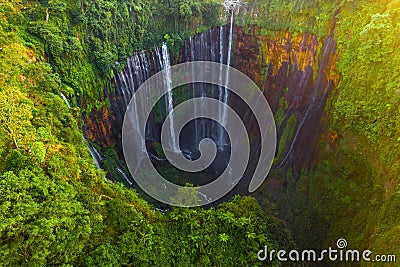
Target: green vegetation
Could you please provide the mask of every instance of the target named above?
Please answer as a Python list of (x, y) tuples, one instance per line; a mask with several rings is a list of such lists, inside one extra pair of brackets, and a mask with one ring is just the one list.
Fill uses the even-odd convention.
[[(194, 266), (261, 265), (257, 260), (257, 250), (268, 244), (271, 248), (295, 246), (283, 224), (261, 208), (253, 197), (237, 198), (214, 209), (174, 209), (166, 215), (157, 212), (133, 190), (106, 181), (104, 172), (96, 169), (88, 152), (80, 128), (81, 113), (85, 108), (98, 106), (95, 100), (102, 96), (103, 84), (114, 61), (123, 60), (134, 50), (147, 48), (160, 44), (166, 32), (170, 34), (175, 45), (198, 26), (208, 27), (219, 21), (215, 2), (200, 1), (145, 1), (141, 2), (117, 1), (4, 1), (0, 3), (0, 229), (0, 266)], [(60, 96), (62, 92), (68, 96), (74, 107), (70, 109)], [(162, 21), (162, 17), (175, 22), (171, 25)], [(116, 164), (110, 160), (103, 164)], [(110, 150), (106, 154), (111, 156), (114, 152)]]
[(271, 34), (275, 31), (304, 32), (312, 33), (320, 37), (328, 36), (333, 24), (333, 19), (346, 0), (321, 1), (289, 0), (271, 0), (267, 1), (263, 0), (248, 0), (244, 2), (244, 6), (248, 12), (239, 15), (245, 19), (243, 20), (239, 19), (238, 22), (243, 21), (243, 26), (249, 25), (247, 24), (261, 26), (263, 34)]
[[(259, 13), (255, 19), (248, 15), (246, 23), (255, 23), (261, 27), (261, 35), (273, 36), (277, 32), (310, 32), (316, 34), (321, 42), (332, 28), (338, 47), (338, 61), (336, 65), (341, 77), (339, 85), (329, 100), (326, 110), (326, 124), (327, 130), (320, 143), (321, 159), (311, 169), (306, 168), (300, 174), (290, 170), (285, 173), (279, 172), (271, 174), (285, 184), (286, 201), (277, 203), (280, 214), (286, 221), (300, 246), (307, 247), (325, 248), (333, 245), (339, 237), (346, 237), (353, 248), (370, 249), (378, 253), (400, 255), (398, 233), (400, 225), (398, 209), (400, 205), (399, 191), (400, 175), (400, 93), (399, 89), (400, 79), (399, 72), (400, 60), (398, 51), (400, 47), (399, 31), (400, 19), (400, 1), (385, 1), (258, 1), (250, 1)], [(282, 110), (276, 114), (278, 123), (282, 124)], [(259, 192), (258, 199), (267, 197), (264, 192)]]
[(341, 229), (337, 229), (339, 220), (332, 220), (334, 232), (338, 234), (345, 229), (350, 237), (360, 246), (367, 245), (377, 250), (399, 254), (399, 240), (393, 238), (399, 226), (398, 208), (400, 203), (398, 187), (400, 175), (400, 114), (399, 67), (400, 59), (398, 52), (400, 41), (397, 33), (400, 29), (400, 3), (396, 1), (363, 2), (347, 2), (338, 16), (336, 36), (340, 51), (340, 59), (337, 65), (343, 79), (337, 90), (337, 96), (332, 99), (330, 115), (332, 114), (331, 127), (336, 129), (342, 136), (336, 149), (327, 153), (328, 161), (319, 167), (324, 170), (318, 176), (329, 181), (321, 189), (334, 194), (330, 200), (338, 203), (338, 209), (343, 217)]
[(170, 1), (137, 1), (133, 2), (125, 0), (111, 1), (107, 0), (97, 1), (33, 1), (22, 4), (22, 12), (12, 18), (13, 27), (18, 26), (24, 29), (23, 36), (26, 41), (38, 53), (46, 57), (56, 73), (60, 76), (65, 92), (79, 97), (86, 96), (92, 101), (102, 97), (101, 92), (102, 82), (108, 80), (112, 64), (116, 62), (123, 62), (135, 51), (152, 48), (161, 44), (164, 40), (164, 36), (168, 36), (165, 41), (177, 51), (185, 38), (192, 34), (199, 27), (209, 27), (219, 23), (219, 3), (212, 1), (194, 1), (190, 0)]
[[(103, 88), (110, 76), (110, 67), (115, 61), (123, 62), (133, 51), (152, 48), (165, 41), (176, 55), (184, 39), (196, 33), (220, 24), (221, 2), (212, 0), (130, 1), (125, 0), (77, 1), (64, 0), (22, 1), (2, 0), (0, 7), (0, 266), (119, 266), (257, 266), (256, 252), (265, 245), (275, 249), (296, 248), (284, 226), (275, 216), (264, 192), (257, 195), (263, 202), (263, 210), (252, 197), (237, 198), (211, 209), (192, 209), (176, 208), (164, 215), (156, 211), (133, 190), (105, 181), (105, 172), (96, 169), (86, 148), (80, 125), (82, 113), (110, 105), (103, 97)], [(273, 174), (286, 183), (286, 202), (277, 204), (280, 215), (285, 218), (302, 247), (329, 247), (340, 237), (347, 238), (352, 247), (399, 255), (400, 159), (400, 60), (399, 55), (400, 1), (277, 1), (250, 0), (245, 4), (248, 11), (236, 20), (243, 25), (259, 25), (261, 34), (272, 36), (276, 32), (314, 33), (321, 40), (334, 30), (340, 56), (337, 65), (341, 80), (327, 107), (327, 128), (338, 136), (334, 143), (324, 136), (321, 145), (321, 160), (312, 167), (298, 174), (290, 170)], [(112, 149), (107, 149), (105, 165), (122, 165)], [(283, 143), (293, 135), (293, 126), (284, 131)], [(61, 97), (61, 92), (69, 98), (73, 107), (69, 109)], [(283, 123), (284, 102), (277, 115), (279, 124)], [(173, 174), (177, 181), (185, 183), (177, 174)], [(287, 124), (293, 125), (294, 116)], [(176, 197), (186, 197), (184, 192)]]

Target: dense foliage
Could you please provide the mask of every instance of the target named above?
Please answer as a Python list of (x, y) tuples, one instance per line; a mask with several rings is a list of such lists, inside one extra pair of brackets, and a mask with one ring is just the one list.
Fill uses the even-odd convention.
[[(132, 190), (105, 181), (103, 172), (96, 169), (87, 151), (80, 127), (81, 113), (105, 104), (96, 102), (102, 95), (102, 88), (109, 75), (111, 65), (116, 61), (123, 62), (133, 51), (151, 48), (165, 41), (176, 52), (184, 39), (193, 33), (220, 24), (220, 1), (171, 0), (131, 1), (124, 0), (78, 1), (59, 0), (23, 1), (2, 0), (0, 7), (0, 266), (88, 265), (93, 266), (244, 266), (257, 265), (256, 252), (266, 244), (274, 248), (295, 248), (285, 228), (270, 212), (269, 203), (263, 211), (253, 198), (237, 198), (214, 209), (175, 209), (164, 215), (155, 211)], [(301, 246), (329, 247), (340, 237), (346, 237), (353, 247), (400, 255), (399, 218), (400, 128), (399, 55), (400, 1), (277, 1), (248, 0), (237, 22), (244, 24), (256, 24), (261, 27), (261, 33), (271, 35), (277, 31), (312, 32), (322, 39), (333, 29), (338, 46), (339, 60), (336, 66), (341, 75), (341, 81), (327, 108), (327, 125), (335, 140), (324, 137), (321, 143), (321, 160), (315, 166), (300, 173), (289, 171), (280, 174), (286, 182), (286, 203), (278, 203), (278, 210), (286, 217)], [(73, 108), (69, 108), (61, 97), (61, 92), (70, 99)]]
[[(280, 213), (288, 223), (300, 246), (307, 247), (326, 248), (335, 243), (338, 238), (345, 236), (353, 248), (370, 249), (376, 252), (399, 255), (400, 241), (398, 235), (400, 224), (399, 210), (400, 204), (399, 192), (400, 174), (400, 106), (399, 45), (400, 5), (399, 1), (365, 1), (249, 1), (248, 14), (244, 16), (247, 22), (255, 23), (261, 27), (261, 34), (272, 36), (276, 31), (309, 32), (316, 34), (322, 43), (332, 29), (338, 48), (338, 61), (336, 65), (341, 77), (339, 85), (329, 100), (326, 109), (326, 133), (321, 138), (320, 147), (321, 159), (311, 168), (304, 168), (300, 173), (292, 170), (277, 172), (275, 175), (285, 182), (285, 201), (277, 203)], [(260, 198), (266, 197), (261, 191)]]
[(329, 35), (331, 29), (333, 25), (334, 18), (345, 1), (342, 0), (326, 1), (285, 0), (271, 0), (267, 1), (261, 0), (249, 0), (243, 2), (243, 10), (246, 11), (239, 15), (244, 19), (244, 24), (259, 25), (262, 29), (264, 34), (268, 34), (274, 31), (304, 32), (316, 34), (321, 37)]
[[(87, 102), (102, 93), (101, 84), (112, 62), (122, 59), (135, 49), (141, 49), (161, 43), (169, 25), (154, 19), (156, 9), (173, 17), (167, 19), (177, 22), (173, 28), (185, 21), (185, 29), (192, 30), (203, 22), (209, 25), (216, 22), (215, 3), (187, 1), (167, 1), (172, 5), (165, 9), (166, 3), (155, 1), (132, 2), (126, 1), (7, 1), (0, 2), (0, 231), (0, 266), (194, 266), (261, 265), (257, 260), (257, 251), (267, 245), (273, 248), (294, 246), (289, 234), (282, 223), (261, 209), (254, 198), (237, 198), (216, 208), (207, 209), (175, 209), (165, 215), (157, 212), (137, 195), (135, 191), (106, 181), (103, 172), (96, 169), (88, 152), (79, 124), (81, 113), (79, 108), (69, 108), (61, 96), (61, 91), (72, 99), (74, 95), (78, 96), (71, 106), (78, 106), (84, 96)], [(193, 16), (197, 19), (188, 21), (188, 15)]]
[[(332, 219), (332, 231), (340, 236), (347, 227), (348, 234), (360, 247), (368, 246), (376, 250), (399, 254), (398, 230), (400, 226), (398, 208), (400, 204), (399, 192), (400, 164), (400, 95), (399, 86), (400, 82), (399, 69), (400, 58), (398, 52), (400, 45), (399, 29), (400, 23), (400, 3), (396, 1), (384, 1), (352, 2), (348, 1), (338, 16), (336, 35), (340, 52), (340, 59), (337, 65), (342, 76), (342, 80), (337, 90), (337, 95), (332, 99), (331, 114), (331, 129), (340, 132), (340, 139), (337, 148), (327, 154), (327, 161), (320, 165), (313, 179), (322, 179), (326, 183), (323, 188), (338, 205), (337, 210), (342, 211), (341, 230), (337, 224), (339, 220)], [(331, 211), (331, 215), (334, 219), (338, 212)]]

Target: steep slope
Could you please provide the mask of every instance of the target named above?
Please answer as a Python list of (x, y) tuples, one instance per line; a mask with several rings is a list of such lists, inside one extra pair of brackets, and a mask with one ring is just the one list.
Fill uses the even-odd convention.
[[(0, 266), (60, 266), (64, 265), (89, 266), (183, 266), (228, 265), (234, 262), (244, 266), (261, 264), (256, 260), (257, 251), (266, 244), (272, 247), (294, 247), (293, 242), (281, 221), (263, 211), (254, 198), (237, 198), (215, 209), (175, 209), (164, 216), (139, 197), (135, 191), (106, 181), (104, 172), (96, 169), (87, 149), (79, 123), (82, 113), (78, 105), (85, 102), (87, 108), (95, 106), (96, 94), (101, 94), (103, 86), (98, 86), (103, 79), (98, 63), (112, 54), (106, 40), (102, 40), (107, 47), (104, 51), (90, 50), (83, 36), (88, 28), (84, 17), (78, 15), (88, 10), (84, 2), (82, 7), (63, 1), (3, 1), (0, 5), (0, 218)], [(100, 9), (92, 7), (91, 11), (99, 11), (94, 15), (110, 15), (101, 8), (111, 8), (115, 2), (103, 1)], [(100, 56), (92, 62), (90, 53)], [(94, 6), (99, 2), (89, 2)], [(137, 10), (143, 6), (134, 6)]]
[[(310, 56), (309, 51), (318, 46), (320, 52), (332, 36), (337, 44), (337, 53), (326, 62), (332, 70), (324, 73), (332, 78), (336, 87), (328, 100), (323, 120), (315, 119), (313, 123), (303, 126), (308, 133), (303, 142), (294, 145), (292, 154), (282, 172), (273, 173), (272, 178), (264, 187), (279, 208), (280, 214), (288, 223), (296, 239), (303, 247), (330, 247), (339, 237), (346, 237), (352, 248), (371, 249), (377, 253), (398, 254), (398, 208), (399, 204), (398, 187), (400, 174), (399, 163), (400, 109), (398, 65), (398, 47), (399, 1), (362, 2), (322, 3), (302, 4), (298, 1), (289, 1), (286, 13), (281, 9), (285, 5), (272, 1), (267, 4), (256, 3), (250, 17), (261, 27), (261, 32), (269, 37), (259, 37), (260, 30), (249, 34), (261, 41), (253, 47), (259, 50), (258, 54), (273, 70), (265, 74), (268, 78), (257, 78), (259, 70), (254, 71), (253, 77), (270, 90), (276, 86), (276, 66), (290, 65), (289, 72), (295, 69), (310, 68), (321, 63), (321, 56)], [(268, 97), (272, 103), (284, 103), (283, 114), (290, 114), (292, 103), (287, 103), (289, 94), (281, 93)], [(288, 46), (296, 52), (296, 46), (279, 36), (285, 35), (303, 39), (300, 55), (286, 52)], [(287, 127), (289, 134), (284, 136), (283, 141), (290, 144), (291, 137), (301, 123), (294, 121), (295, 126)], [(313, 135), (319, 140), (316, 151), (305, 147)], [(251, 75), (254, 62), (260, 62), (253, 57), (253, 63), (245, 59), (249, 56), (243, 56), (245, 67)], [(301, 79), (291, 85), (289, 75), (288, 93), (301, 85)], [(312, 124), (318, 121), (322, 122), (322, 128), (317, 128)], [(265, 198), (265, 191), (258, 191), (259, 198)], [(315, 33), (318, 37), (311, 37), (301, 32)], [(282, 113), (278, 112), (276, 117), (279, 124)], [(299, 161), (289, 161), (299, 155)], [(285, 33), (278, 32), (282, 29), (290, 29)], [(309, 89), (314, 88), (311, 84), (304, 87)], [(318, 76), (314, 76), (314, 81), (318, 81)]]

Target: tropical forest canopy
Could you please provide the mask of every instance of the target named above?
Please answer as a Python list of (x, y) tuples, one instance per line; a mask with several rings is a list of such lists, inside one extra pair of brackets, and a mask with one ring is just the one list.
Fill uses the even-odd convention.
[[(123, 62), (135, 51), (151, 49), (165, 42), (176, 55), (183, 41), (196, 33), (224, 24), (221, 1), (173, 0), (130, 1), (126, 0), (80, 0), (18, 1), (0, 0), (0, 266), (82, 266), (261, 266), (256, 253), (266, 245), (276, 249), (294, 249), (296, 245), (284, 223), (276, 217), (281, 208), (276, 208), (262, 192), (253, 197), (239, 197), (213, 208), (174, 208), (166, 214), (156, 211), (133, 190), (106, 180), (104, 172), (96, 168), (86, 146), (82, 130), (82, 115), (108, 103), (102, 98), (105, 85), (110, 81), (112, 63)], [(400, 37), (400, 1), (358, 1), (248, 0), (246, 12), (237, 23), (244, 27), (257, 25), (265, 35), (272, 36), (277, 32), (312, 33), (322, 40), (334, 29), (339, 54), (337, 65), (340, 81), (326, 108), (326, 124), (329, 131), (338, 135), (338, 144), (332, 147), (321, 137), (321, 160), (311, 168), (295, 174), (290, 170), (286, 173), (288, 193), (294, 196), (284, 207), (291, 206), (293, 211), (285, 219), (300, 222), (289, 227), (299, 244), (316, 246), (309, 233), (316, 230), (324, 242), (331, 242), (347, 232), (354, 244), (399, 253), (400, 163)], [(60, 96), (61, 92), (72, 100), (70, 109)], [(301, 192), (308, 191), (306, 204)]]

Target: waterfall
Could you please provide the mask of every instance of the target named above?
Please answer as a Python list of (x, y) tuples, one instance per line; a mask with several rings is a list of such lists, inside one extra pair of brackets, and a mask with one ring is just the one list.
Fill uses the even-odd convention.
[[(120, 110), (121, 118), (122, 118), (135, 92), (140, 86), (143, 83), (153, 74), (151, 71), (151, 66), (152, 64), (144, 51), (142, 51), (128, 58), (126, 67), (119, 73), (114, 66), (114, 82), (116, 90), (117, 96), (121, 99), (120, 104), (118, 107)], [(133, 125), (140, 125), (141, 121), (140, 114), (141, 114), (140, 110), (142, 106), (146, 105), (149, 101), (149, 99), (136, 99), (133, 103), (134, 110), (139, 110), (133, 117)], [(146, 135), (151, 137), (153, 125), (150, 121), (149, 125), (146, 129)], [(146, 136), (141, 136), (140, 142), (142, 145), (141, 151), (146, 151), (145, 142)]]
[[(219, 89), (219, 100), (228, 106), (229, 96), (229, 91), (227, 88), (229, 81), (229, 69), (223, 76), (222, 71), (222, 67), (221, 65), (219, 76), (220, 74), (220, 83), (221, 85), (224, 77), (225, 85), (224, 87), (220, 86)], [(234, 13), (234, 9), (231, 9), (231, 15), (230, 26), (228, 42), (228, 51), (227, 56), (226, 65), (230, 66), (231, 62), (232, 45), (233, 39), (233, 35)], [(221, 26), (220, 31), (220, 63), (224, 65), (224, 56), (223, 56), (225, 36), (224, 35), (224, 30)], [(225, 127), (227, 122), (227, 108), (223, 108), (221, 107), (219, 111), (219, 120), (223, 127)], [(223, 149), (223, 146), (227, 145), (227, 141), (225, 137), (224, 131), (221, 129), (219, 133), (219, 144), (221, 149)]]
[[(153, 109), (147, 122), (146, 133), (135, 141), (142, 144), (141, 150), (149, 154), (152, 162), (159, 161), (167, 161), (161, 158), (163, 153), (158, 150), (160, 141), (160, 130), (166, 115), (171, 114), (175, 104), (179, 104), (188, 96), (195, 98), (210, 97), (218, 100), (226, 105), (234, 107), (238, 114), (243, 114), (251, 135), (259, 129), (254, 126), (251, 110), (241, 104), (236, 95), (231, 93), (227, 88), (230, 79), (229, 72), (225, 72), (223, 66), (211, 75), (218, 75), (219, 85), (214, 85), (194, 83), (172, 91), (171, 64), (198, 61), (209, 61), (218, 62), (229, 66), (236, 63), (238, 68), (248, 66), (246, 58), (251, 51), (244, 50), (242, 55), (241, 50), (234, 54), (235, 40), (234, 32), (241, 33), (240, 27), (236, 32), (234, 23), (237, 19), (236, 1), (227, 2), (228, 11), (224, 17), (227, 24), (193, 36), (185, 41), (176, 60), (171, 59), (166, 43), (154, 50), (137, 52), (129, 58), (125, 67), (114, 75), (113, 82), (115, 89), (107, 96), (111, 105), (112, 134), (117, 137), (111, 140), (119, 140), (121, 131), (119, 131), (126, 108), (135, 92), (147, 79), (161, 70), (165, 70), (164, 75), (158, 85), (164, 84), (168, 90), (164, 97)], [(171, 140), (167, 140), (168, 150), (182, 153), (188, 159), (195, 160), (198, 155), (199, 142), (206, 137), (213, 139), (218, 150), (217, 160), (206, 171), (218, 173), (222, 169), (229, 154), (237, 145), (230, 143), (224, 129), (228, 120), (228, 109), (221, 105), (217, 111), (219, 124), (205, 119), (200, 119), (203, 110), (210, 109), (203, 103), (199, 102), (194, 103), (194, 118), (199, 118), (186, 125), (179, 145), (176, 130), (177, 117), (170, 119), (170, 124), (166, 130), (171, 133)], [(293, 160), (292, 156), (298, 153), (298, 148), (302, 144), (308, 125), (315, 117), (314, 112), (322, 105), (317, 101), (325, 101), (318, 95), (313, 96), (312, 105), (292, 108), (298, 118), (297, 124), (290, 143), (285, 144), (276, 166), (281, 167), (286, 164), (291, 164)], [(302, 71), (289, 69), (288, 73), (294, 77), (290, 80), (280, 76), (272, 76), (271, 63), (269, 63), (264, 83), (267, 94), (272, 94), (276, 92), (269, 92), (269, 79), (278, 86), (292, 80), (297, 84), (287, 86), (301, 89), (308, 86), (310, 82), (306, 79), (308, 74), (304, 73), (300, 81), (297, 73)], [(148, 95), (136, 100), (132, 105), (138, 112), (131, 117), (133, 125), (143, 125), (143, 118), (141, 118), (141, 107), (147, 106), (152, 96)], [(256, 146), (259, 138), (254, 137), (251, 141), (255, 151), (259, 151)], [(233, 166), (228, 165), (226, 169), (229, 177)], [(325, 51), (331, 46), (325, 46), (322, 55), (329, 53)], [(325, 85), (324, 81), (317, 80), (317, 84)], [(313, 89), (320, 91), (321, 86), (317, 86)], [(252, 163), (258, 152), (254, 152)], [(229, 182), (235, 185), (233, 178)], [(185, 92), (178, 91), (187, 88)], [(138, 155), (138, 162), (142, 159)], [(317, 77), (327, 77), (321, 75)], [(283, 78), (285, 82), (280, 82)]]
[[(172, 90), (171, 64), (170, 55), (166, 44), (164, 43), (162, 46), (151, 51), (145, 51), (137, 52), (127, 59), (126, 66), (119, 72), (115, 66), (113, 67), (114, 75), (112, 80), (115, 90), (109, 90), (108, 94), (108, 98), (113, 100), (111, 103), (111, 111), (116, 121), (115, 124), (122, 128), (123, 119), (127, 108), (135, 93), (146, 80), (161, 70), (165, 70), (163, 82), (166, 87), (169, 91), (165, 97), (165, 110), (160, 112), (160, 105), (150, 114), (148, 122), (143, 119), (141, 110), (145, 107), (149, 106), (152, 98), (150, 94), (139, 99), (135, 98), (132, 108), (136, 110), (135, 116), (131, 116), (132, 124), (138, 126), (146, 124), (146, 133), (138, 140), (142, 145), (142, 151), (146, 151), (146, 141), (160, 142), (160, 138), (158, 130), (159, 126), (156, 118), (161, 118), (166, 114), (170, 114), (174, 107), (174, 96)], [(170, 132), (172, 138), (169, 144), (169, 149), (176, 152), (180, 151), (174, 127), (174, 119), (171, 118)], [(121, 129), (115, 129), (115, 132), (119, 134)]]
[(101, 162), (102, 162), (104, 158), (101, 155), (94, 147), (89, 144), (88, 143), (87, 148), (92, 157), (96, 167), (98, 168), (96, 169), (101, 169)]
[(70, 107), (71, 109), (71, 106), (66, 96), (61, 92), (60, 93), (61, 97), (67, 105), (69, 109)]
[[(232, 9), (230, 26), (229, 37), (228, 49), (227, 60), (227, 65), (230, 66), (231, 64), (232, 43), (233, 39), (233, 33), (234, 13), (234, 9)], [(229, 81), (229, 75), (230, 71), (228, 69), (225, 75), (225, 81), (224, 96), (223, 103), (228, 104), (229, 96), (229, 91), (227, 88)], [(222, 122), (223, 126), (225, 126), (227, 122), (227, 109), (225, 108), (223, 109), (222, 118)], [(225, 142), (221, 143), (223, 144), (227, 143), (226, 142), (226, 140), (220, 140)]]
[(133, 184), (130, 180), (126, 174), (121, 168), (120, 166), (117, 166), (117, 170), (116, 168), (117, 171), (121, 176), (131, 187)]
[[(218, 28), (212, 29), (207, 32), (195, 35), (196, 36), (190, 38), (185, 44), (184, 51), (187, 52), (186, 60), (191, 62), (198, 61), (208, 61), (217, 62), (223, 64), (229, 63), (230, 65), (233, 37), (233, 24), (230, 28), (228, 37), (228, 26), (222, 26)], [(206, 137), (210, 137), (214, 139), (219, 149), (223, 149), (228, 143), (224, 134), (224, 130), (219, 124), (213, 123), (207, 123), (207, 121), (203, 119), (194, 120), (193, 126), (193, 146), (196, 148), (200, 141)], [(205, 97), (209, 97), (216, 98), (222, 102), (227, 104), (229, 99), (229, 93), (226, 93), (224, 86), (213, 86), (205, 84), (192, 84), (189, 88), (191, 91), (192, 98)], [(198, 115), (203, 113), (208, 107), (195, 102), (194, 107), (194, 117), (198, 117)], [(222, 65), (219, 73), (213, 73), (213, 75), (218, 75), (220, 84), (227, 84), (226, 79), (228, 74), (223, 72)], [(219, 122), (227, 121), (225, 108), (220, 108), (218, 112), (219, 114)], [(230, 35), (231, 39), (227, 39)]]
[[(208, 53), (209, 51), (208, 43), (206, 39), (206, 34), (201, 34), (200, 39), (200, 45), (201, 49), (200, 50), (201, 54), (201, 58), (205, 61), (209, 61)], [(203, 139), (206, 135), (206, 129), (205, 120), (201, 120), (199, 123), (199, 128), (198, 130)], [(200, 90), (201, 90), (200, 95), (201, 99), (207, 96), (206, 92), (207, 86), (204, 82), (199, 86), (201, 86)], [(201, 112), (201, 114), (204, 114), (204, 109), (208, 108), (201, 104), (200, 106)]]
[[(164, 43), (162, 47), (162, 60), (159, 62), (162, 63), (162, 69), (165, 70), (164, 81), (166, 84), (168, 91), (167, 95), (166, 96), (166, 108), (167, 106), (166, 113), (170, 115), (174, 108), (173, 103), (172, 81), (171, 70), (170, 57), (166, 43)], [(170, 149), (175, 152), (179, 152), (180, 150), (178, 146), (177, 145), (174, 126), (174, 121), (172, 116), (171, 115), (170, 124), (170, 130), (171, 136)]]
[[(307, 107), (300, 117), (297, 123), (295, 132), (292, 138), (288, 144), (288, 148), (284, 155), (282, 154), (280, 162), (272, 169), (277, 169), (282, 167), (288, 163), (290, 164), (293, 158), (300, 157), (295, 149), (297, 149), (301, 146), (300, 142), (304, 142), (304, 138), (307, 138), (309, 143), (310, 136), (309, 123), (316, 119), (314, 118), (323, 112), (327, 97), (332, 89), (330, 87), (331, 85), (325, 78), (326, 69), (329, 65), (329, 60), (335, 53), (336, 49), (336, 45), (332, 36), (330, 35), (322, 45), (322, 48), (320, 52), (321, 61), (319, 59), (318, 74), (314, 85), (309, 87), (308, 94), (309, 99), (311, 100)], [(312, 80), (312, 74), (307, 76), (304, 72), (297, 84), (297, 91), (307, 87), (307, 78)]]
[[(143, 107), (150, 105), (151, 94), (141, 97), (142, 99), (135, 98), (132, 108), (138, 111), (134, 116), (130, 116), (133, 125), (141, 125), (146, 122), (146, 133), (138, 140), (142, 145), (141, 151), (147, 151), (146, 143), (153, 142), (160, 143), (160, 128), (163, 120), (174, 108), (174, 104), (184, 99), (177, 99), (177, 94), (172, 91), (171, 58), (165, 42), (161, 47), (157, 47), (153, 50), (137, 52), (129, 57), (124, 68), (120, 71), (114, 66), (114, 76), (112, 82), (116, 90), (110, 90), (108, 97), (111, 101), (111, 112), (116, 121), (112, 124), (116, 126), (115, 133), (119, 135), (122, 126), (122, 122), (127, 108), (136, 90), (149, 78), (161, 70), (165, 70), (162, 83), (168, 91), (165, 96), (165, 107), (161, 102), (154, 108), (147, 121), (141, 116)], [(234, 12), (229, 12), (231, 24), (212, 29), (206, 32), (197, 34), (186, 41), (182, 50), (184, 54), (180, 62), (195, 61), (212, 61), (230, 65), (232, 54)], [(184, 140), (182, 149), (188, 150), (195, 159), (198, 154), (198, 145), (201, 140), (207, 137), (213, 138), (220, 151), (229, 144), (224, 130), (221, 125), (226, 124), (227, 116), (225, 108), (220, 108), (219, 113), (219, 124), (215, 122), (210, 123), (205, 119), (195, 119), (188, 132), (193, 138)], [(224, 103), (228, 104), (230, 97), (229, 93), (223, 85), (228, 85), (229, 75), (221, 68), (219, 73), (212, 74), (219, 75), (221, 86), (196, 83), (186, 86), (187, 90), (183, 97), (211, 97), (219, 100)], [(169, 150), (180, 153), (181, 149), (174, 127), (176, 121), (171, 117), (168, 131), (172, 137), (167, 144)], [(197, 103), (194, 107), (194, 117), (197, 117), (210, 107)]]
[[(191, 61), (195, 61), (195, 43), (192, 37), (191, 36), (189, 40), (190, 50), (190, 59)], [(194, 137), (195, 137), (194, 144), (196, 147), (199, 142), (200, 141), (198, 127), (199, 129), (198, 120), (195, 120), (194, 122), (195, 126)], [(194, 98), (197, 96), (196, 91), (196, 85), (194, 84), (192, 84), (192, 97)], [(194, 106), (194, 112), (193, 117), (196, 117), (198, 108), (198, 105), (195, 101)], [(194, 77), (194, 65), (192, 68), (192, 74)]]
[[(224, 64), (224, 39), (225, 41), (224, 33), (224, 29), (221, 25), (220, 29), (220, 33), (219, 37), (220, 41), (219, 45), (220, 51), (220, 62), (218, 63)], [(218, 137), (219, 145), (222, 146), (223, 144), (224, 133), (222, 128), (220, 128)], [(219, 101), (224, 102), (224, 97), (225, 89), (221, 86), (219, 86)], [(219, 73), (219, 84), (222, 84), (223, 78), (222, 73), (223, 69), (222, 65), (221, 65)], [(223, 110), (220, 106), (219, 111), (219, 121), (222, 122), (222, 118)]]

